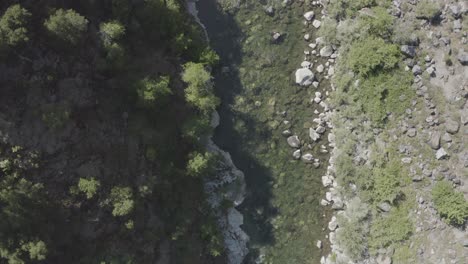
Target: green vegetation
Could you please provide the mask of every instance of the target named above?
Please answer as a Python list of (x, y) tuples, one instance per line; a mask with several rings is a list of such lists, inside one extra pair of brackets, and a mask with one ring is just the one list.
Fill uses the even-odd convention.
[(435, 18), (441, 14), (441, 8), (438, 2), (437, 1), (429, 0), (423, 0), (419, 1), (416, 7), (416, 15), (418, 18), (422, 18), (426, 19), (431, 20)]
[(27, 42), (29, 40), (27, 26), (28, 21), (31, 16), (30, 12), (23, 8), (18, 4), (11, 6), (5, 11), (3, 15), (0, 19), (0, 48), (4, 45), (15, 46), (19, 44)]
[(100, 182), (94, 178), (93, 177), (88, 179), (82, 178), (79, 179), (78, 186), (79, 191), (80, 191), (85, 194), (87, 199), (89, 199), (93, 198), (96, 194), (100, 186)]
[[(3, 140), (0, 147), (0, 263), (157, 263), (160, 245), (169, 241), (171, 261), (178, 263), (210, 264), (222, 262), (225, 256), (222, 237), (211, 207), (207, 204), (203, 186), (203, 177), (213, 171), (216, 160), (206, 152), (203, 141), (212, 132), (209, 115), (220, 101), (213, 94), (210, 71), (220, 58), (208, 45), (199, 26), (186, 11), (184, 0), (158, 0), (136, 1), (116, 0), (61, 2), (47, 0), (37, 2), (0, 1), (0, 58), (6, 70), (0, 83), (5, 89), (2, 104), (8, 111), (2, 113), (0, 119), (11, 125), (13, 137)], [(185, 99), (182, 65), (195, 65), (189, 88), (191, 102)], [(195, 79), (199, 73), (204, 80), (203, 85)], [(172, 234), (177, 234), (177, 239), (171, 240)]]
[(370, 229), (369, 246), (370, 250), (374, 252), (380, 248), (387, 248), (391, 245), (398, 242), (402, 241), (408, 238), (412, 232), (413, 228), (413, 225), (411, 221), (408, 217), (408, 210), (403, 205), (403, 207), (392, 209), (392, 211), (387, 215), (380, 216), (376, 219), (373, 222)]
[(155, 106), (164, 102), (167, 98), (172, 92), (169, 86), (170, 83), (169, 76), (161, 76), (160, 78), (154, 79), (147, 77), (137, 83), (137, 90), (139, 101), (142, 106)]
[(66, 10), (62, 9), (57, 9), (44, 23), (44, 25), (49, 32), (53, 35), (60, 39), (68, 42), (72, 44), (77, 44), (79, 40), (83, 38), (84, 34), (87, 30), (89, 21), (87, 19), (71, 9)]
[(438, 181), (432, 190), (432, 196), (434, 201), (435, 207), (440, 215), (450, 223), (456, 225), (463, 225), (468, 219), (468, 201), (465, 200), (463, 194), (460, 192), (455, 191), (450, 183), (446, 181)]
[(212, 174), (214, 158), (213, 154), (207, 152), (203, 154), (199, 153), (191, 153), (190, 156), (190, 160), (188, 161), (187, 168), (187, 173), (192, 176), (195, 177), (199, 177), (208, 176), (211, 172)]
[(345, 59), (347, 66), (352, 70), (362, 76), (368, 76), (379, 71), (393, 69), (399, 61), (400, 57), (400, 52), (398, 46), (386, 43), (382, 38), (372, 36), (365, 39), (353, 43)]
[(211, 76), (208, 71), (204, 68), (203, 64), (190, 62), (184, 65), (184, 72), (181, 79), (189, 85), (185, 90), (186, 100), (197, 108), (204, 113), (209, 113), (215, 109), (220, 103), (219, 99), (213, 93), (213, 87), (211, 81)]

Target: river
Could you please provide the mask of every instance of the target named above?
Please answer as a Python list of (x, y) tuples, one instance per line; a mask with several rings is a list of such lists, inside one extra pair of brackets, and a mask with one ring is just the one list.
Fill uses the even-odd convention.
[[(320, 84), (317, 90), (311, 86), (306, 88), (295, 85), (293, 75), (305, 57), (304, 51), (308, 43), (304, 41), (304, 33), (311, 31), (312, 40), (314, 35), (309, 26), (308, 30), (303, 24), (303, 14), (310, 10), (318, 11), (299, 3), (283, 6), (279, 0), (275, 6), (274, 15), (266, 14), (262, 1), (252, 0), (243, 1), (238, 10), (223, 12), (214, 0), (201, 0), (197, 4), (201, 21), (207, 29), (211, 45), (221, 57), (221, 66), (214, 69), (216, 93), (222, 100), (219, 112), (221, 122), (215, 131), (214, 142), (222, 149), (230, 153), (235, 164), (245, 175), (247, 194), (242, 204), (237, 209), (244, 215), (244, 224), (241, 228), (250, 236), (249, 253), (244, 263), (267, 263), (290, 264), (319, 263), (320, 256), (328, 251), (327, 242), (322, 249), (316, 247), (317, 240), (325, 240), (325, 229), (328, 218), (326, 210), (319, 204), (325, 191), (321, 183), (321, 176), (325, 174), (328, 154), (320, 152), (321, 146), (327, 143), (323, 141), (307, 145), (309, 128), (313, 126), (314, 110), (323, 111), (318, 105), (310, 101), (316, 91), (323, 91), (323, 87), (329, 86), (328, 81), (319, 77)], [(319, 168), (292, 158), (293, 149), (289, 147), (282, 132), (288, 129), (305, 141), (303, 152), (311, 153), (322, 162)], [(272, 42), (272, 36), (275, 31), (282, 35), (280, 42)], [(313, 63), (324, 63), (319, 58), (311, 57)]]

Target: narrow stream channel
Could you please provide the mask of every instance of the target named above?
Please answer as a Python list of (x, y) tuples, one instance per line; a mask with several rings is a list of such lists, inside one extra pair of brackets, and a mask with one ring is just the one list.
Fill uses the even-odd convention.
[[(329, 154), (319, 152), (322, 145), (327, 145), (325, 134), (320, 142), (309, 144), (308, 128), (313, 127), (314, 110), (323, 111), (318, 105), (310, 102), (316, 92), (329, 85), (328, 80), (321, 80), (319, 75), (320, 86), (316, 89), (312, 86), (305, 88), (294, 84), (293, 74), (304, 59), (304, 50), (308, 47), (303, 36), (306, 31), (314, 36), (312, 29), (303, 25), (303, 13), (308, 10), (299, 3), (284, 7), (278, 5), (273, 15), (265, 13), (265, 7), (258, 1), (251, 0), (243, 2), (236, 12), (223, 12), (214, 0), (201, 0), (197, 4), (201, 21), (206, 27), (212, 46), (221, 57), (221, 66), (214, 70), (216, 90), (223, 103), (218, 111), (222, 120), (215, 132), (214, 141), (222, 149), (230, 153), (236, 166), (244, 172), (247, 185), (247, 196), (238, 209), (244, 216), (243, 230), (250, 236), (249, 248), (250, 252), (244, 263), (266, 263), (291, 264), (319, 263), (320, 256), (327, 253), (328, 247), (325, 241), (322, 250), (316, 247), (317, 240), (326, 240), (324, 229), (328, 220), (327, 213), (319, 203), (324, 194), (320, 177), (325, 174)], [(310, 153), (322, 163), (319, 168), (292, 158), (293, 149), (288, 146), (282, 132), (288, 129), (298, 136), (304, 142), (303, 153)], [(272, 38), (273, 32), (278, 32), (282, 35), (280, 43), (273, 43)], [(318, 57), (312, 57), (311, 61), (315, 63), (325, 63)]]

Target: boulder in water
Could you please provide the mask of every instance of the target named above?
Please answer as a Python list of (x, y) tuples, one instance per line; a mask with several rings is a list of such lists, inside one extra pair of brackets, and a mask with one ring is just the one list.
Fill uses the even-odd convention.
[(309, 69), (305, 68), (303, 68), (296, 70), (295, 77), (295, 79), (296, 83), (302, 86), (308, 86), (312, 84), (314, 77), (314, 76), (313, 72)]

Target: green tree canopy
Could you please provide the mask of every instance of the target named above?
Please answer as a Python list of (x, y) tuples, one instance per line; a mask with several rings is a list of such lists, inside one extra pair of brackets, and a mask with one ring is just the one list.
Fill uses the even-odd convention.
[(62, 9), (58, 9), (46, 20), (44, 24), (48, 31), (53, 35), (57, 37), (62, 40), (75, 44), (81, 39), (86, 31), (87, 31), (88, 21), (87, 19), (71, 9), (66, 10)]
[(130, 187), (113, 187), (111, 190), (110, 199), (113, 209), (112, 214), (115, 216), (124, 216), (129, 214), (133, 209), (134, 208), (133, 193)]
[(190, 62), (184, 65), (184, 71), (182, 77), (183, 81), (189, 85), (185, 90), (186, 99), (189, 103), (193, 105), (203, 112), (208, 113), (214, 110), (219, 105), (220, 101), (213, 93), (213, 87), (211, 81), (211, 76), (209, 72), (204, 68), (203, 64)]
[(155, 104), (163, 102), (165, 98), (172, 93), (169, 86), (170, 80), (169, 76), (161, 76), (155, 79), (147, 77), (139, 81), (137, 85), (137, 92), (140, 104), (144, 106), (155, 106)]
[(100, 30), (101, 38), (105, 46), (109, 45), (119, 40), (124, 36), (125, 32), (125, 28), (120, 22), (116, 21), (110, 21), (105, 23), (101, 23), (100, 28)]
[(31, 16), (31, 15), (26, 9), (22, 8), (18, 3), (9, 7), (1, 18), (0, 21), (0, 45), (3, 43), (10, 46), (14, 46), (28, 41), (29, 39), (28, 34), (27, 36), (28, 30), (26, 29), (27, 21)]
[(91, 199), (97, 192), (100, 186), (100, 182), (94, 178), (93, 177), (88, 179), (82, 178), (79, 179), (78, 187), (80, 191), (84, 193), (86, 195), (87, 199)]
[(213, 168), (213, 164), (214, 158), (213, 154), (206, 152), (203, 154), (201, 153), (195, 152), (190, 154), (190, 160), (188, 161), (187, 168), (187, 172), (190, 176), (199, 177), (205, 176), (211, 172)]

